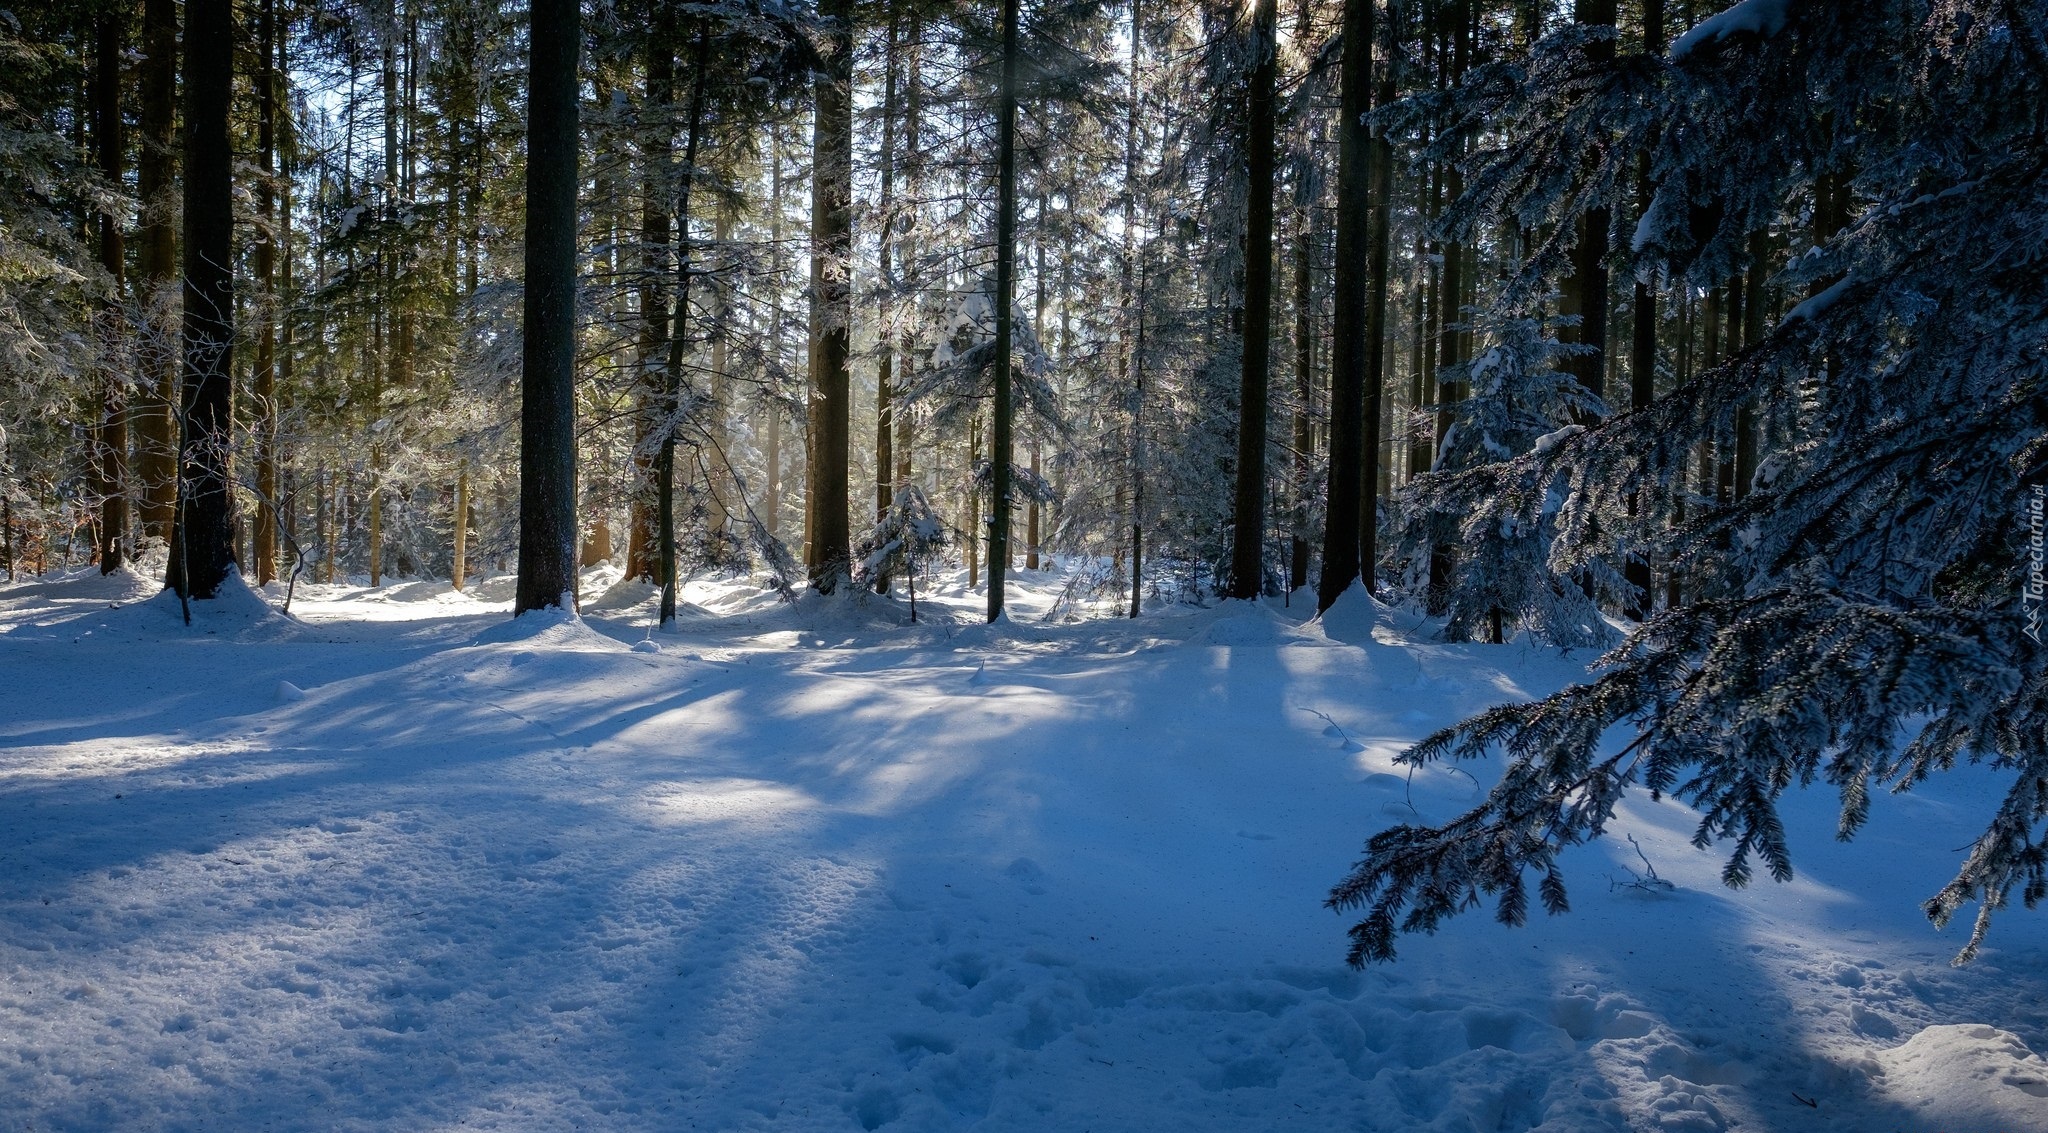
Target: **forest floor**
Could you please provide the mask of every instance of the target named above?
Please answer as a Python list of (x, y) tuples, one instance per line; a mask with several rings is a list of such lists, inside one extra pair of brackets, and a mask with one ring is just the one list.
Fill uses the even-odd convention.
[(1302, 603), (1165, 608), (1140, 619), (1044, 624), (1061, 575), (1023, 573), (1011, 623), (983, 626), (956, 576), (921, 598), (922, 625), (887, 600), (778, 602), (737, 581), (692, 583), (678, 630), (652, 635), (649, 592), (589, 579), (585, 616), (508, 619), (509, 581), (301, 588), (289, 619), (248, 593), (199, 607), (192, 627), (139, 576), (76, 577), (0, 587), (0, 1130), (35, 1130), (1277, 1130), (1842, 1130), (1863, 1133), (2040, 1133), (2047, 1122), (2048, 1026), (2048, 914), (2008, 909), (1978, 961), (1952, 969), (1966, 926), (1936, 933), (1918, 912), (1980, 830), (2003, 784), (1969, 767), (1876, 805), (1867, 831), (1841, 845), (1826, 791), (1796, 792), (1787, 805), (1798, 878), (1732, 892), (1718, 882), (1722, 856), (1689, 845), (1696, 815), (1676, 803), (1629, 800), (1607, 838), (1566, 858), (1574, 912), (1509, 931), (1480, 909), (1363, 973), (1343, 966), (1346, 920), (1321, 904), (1371, 832), (1398, 821), (1454, 817), (1498, 771), (1492, 761), (1406, 773), (1391, 760), (1411, 740), (1496, 701), (1540, 694), (1582, 675), (1588, 654), (1434, 643), (1416, 617), (1353, 596), (1318, 623)]

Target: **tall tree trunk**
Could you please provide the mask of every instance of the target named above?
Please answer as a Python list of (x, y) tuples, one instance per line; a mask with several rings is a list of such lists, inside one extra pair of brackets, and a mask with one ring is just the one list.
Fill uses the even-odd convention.
[[(1573, 338), (1580, 345), (1591, 349), (1568, 360), (1568, 368), (1594, 397), (1604, 396), (1608, 349), (1609, 276), (1606, 262), (1609, 249), (1610, 210), (1603, 207), (1588, 210), (1580, 220), (1578, 237), (1572, 257), (1573, 267), (1571, 294), (1576, 297), (1580, 321)], [(1609, 27), (1616, 23), (1616, 0), (1574, 0), (1575, 23)], [(1615, 44), (1610, 38), (1587, 45), (1588, 56), (1596, 63), (1608, 63), (1614, 58)]]
[[(116, 367), (108, 366), (100, 376), (101, 416), (95, 430), (95, 476), (101, 497), (98, 550), (102, 574), (112, 574), (124, 564), (129, 546), (128, 424), (127, 383)], [(112, 9), (97, 19), (92, 82), (93, 135), (100, 173), (112, 184), (121, 184), (125, 144), (120, 105), (120, 62), (123, 48), (125, 13)], [(125, 334), (121, 300), (125, 273), (123, 238), (119, 216), (103, 212), (97, 218), (97, 243), (101, 264), (110, 279), (110, 293), (99, 314), (100, 332), (111, 358)]]
[[(1467, 285), (1467, 247), (1459, 241), (1442, 245), (1443, 264), (1438, 291), (1437, 409), (1432, 466), (1442, 460), (1441, 446), (1454, 421), (1457, 405), (1467, 396), (1469, 383), (1444, 379), (1445, 373), (1465, 361), (1466, 335), (1460, 328), (1465, 318), (1463, 308)], [(1471, 0), (1456, 0), (1447, 7), (1451, 22), (1448, 65), (1443, 72), (1445, 86), (1455, 86), (1462, 78), (1470, 57)], [(1447, 613), (1455, 548), (1441, 541), (1432, 547), (1425, 599), (1425, 610), (1434, 617)], [(1445, 205), (1456, 202), (1465, 191), (1461, 172), (1454, 159), (1440, 170)]]
[[(769, 135), (771, 168), (769, 277), (773, 282), (773, 300), (769, 317), (769, 352), (774, 364), (779, 365), (784, 359), (782, 300), (785, 292), (783, 234), (783, 166), (779, 132), (771, 125)], [(781, 442), (783, 407), (772, 380), (764, 400), (766, 414), (766, 492), (764, 525), (770, 538), (779, 538), (783, 491)]]
[[(921, 153), (921, 121), (923, 86), (920, 73), (922, 26), (913, 10), (907, 34), (909, 57), (905, 68), (907, 89), (905, 97), (904, 136), (901, 144), (907, 193), (915, 210), (923, 192)], [(891, 448), (895, 463), (895, 483), (908, 486), (913, 477), (913, 414), (908, 406), (896, 405), (891, 410), (897, 431)], [(897, 260), (907, 300), (914, 308), (921, 278), (918, 248), (913, 235), (906, 239)], [(895, 378), (899, 386), (906, 388), (913, 377), (918, 319), (904, 318), (899, 335), (901, 356)]]
[[(1037, 221), (1034, 243), (1034, 310), (1032, 330), (1042, 350), (1047, 342), (1044, 322), (1048, 299), (1045, 257), (1045, 231), (1048, 208), (1048, 196), (1041, 190), (1038, 196)], [(1041, 509), (1036, 487), (1042, 468), (1041, 444), (1035, 430), (1028, 443), (1030, 467), (1035, 488), (1027, 504), (1026, 544), (1024, 565), (1027, 570), (1036, 571), (1040, 568)]]
[(657, 525), (660, 585), (659, 622), (666, 627), (675, 620), (678, 589), (676, 530), (674, 498), (676, 444), (681, 412), (681, 396), (691, 284), (694, 271), (694, 253), (690, 232), (692, 193), (704, 113), (709, 45), (709, 17), (699, 15), (693, 59), (693, 77), (682, 167), (676, 193), (675, 231), (677, 244), (675, 301), (668, 342), (662, 404), (665, 422), (661, 433), (657, 466)]
[(1142, 0), (1132, 0), (1129, 42), (1129, 94), (1126, 118), (1124, 224), (1122, 259), (1125, 316), (1130, 334), (1127, 362), (1130, 387), (1130, 419), (1131, 437), (1127, 492), (1131, 538), (1129, 618), (1136, 619), (1142, 610), (1144, 434), (1143, 430), (1145, 301), (1144, 268), (1139, 264), (1136, 246), (1138, 226), (1137, 203), (1139, 191), (1139, 118), (1143, 101), (1140, 68), (1142, 40)]
[(1366, 577), (1370, 567), (1361, 558), (1362, 493), (1365, 483), (1365, 413), (1368, 355), (1377, 351), (1367, 336), (1368, 275), (1370, 258), (1369, 165), (1370, 140), (1364, 119), (1370, 107), (1372, 50), (1376, 21), (1373, 0), (1346, 0), (1342, 18), (1342, 48), (1338, 134), (1337, 222), (1332, 280), (1333, 313), (1329, 426), (1329, 462), (1322, 571), (1318, 581), (1318, 610), (1328, 610), (1354, 582)]
[(822, 0), (819, 13), (828, 22), (824, 66), (815, 77), (812, 246), (812, 377), (815, 412), (810, 440), (812, 497), (808, 503), (811, 586), (823, 594), (837, 591), (850, 576), (849, 494), (851, 269), (853, 0)]
[(276, 102), (278, 75), (273, 63), (277, 37), (275, 0), (263, 0), (259, 24), (258, 113), (258, 157), (259, 161), (258, 210), (262, 220), (255, 252), (257, 287), (253, 397), (256, 416), (254, 432), (258, 496), (253, 524), (253, 566), (258, 586), (277, 578), (278, 418), (276, 406), (276, 361), (273, 340), (275, 246), (273, 233), (277, 222), (274, 191)]
[(1254, 0), (1251, 31), (1252, 62), (1248, 97), (1246, 226), (1244, 240), (1244, 318), (1240, 380), (1237, 460), (1229, 598), (1256, 599), (1262, 590), (1265, 505), (1265, 465), (1269, 395), (1273, 257), (1272, 253), (1276, 115), (1277, 43), (1277, 0)]
[(136, 490), (143, 536), (168, 541), (172, 532), (176, 494), (178, 439), (175, 407), (178, 400), (179, 351), (176, 347), (177, 264), (174, 175), (177, 140), (174, 136), (178, 58), (178, 14), (176, 0), (143, 0), (140, 102), (142, 136), (138, 158), (138, 194), (141, 200), (138, 303), (146, 326), (138, 341)]
[(459, 593), (464, 587), (466, 574), (467, 540), (470, 523), (469, 476), (468, 460), (465, 456), (459, 460), (454, 493), (454, 523), (451, 571), (451, 588)]
[(1310, 519), (1310, 483), (1313, 461), (1314, 358), (1313, 237), (1314, 201), (1304, 201), (1295, 233), (1294, 266), (1295, 316), (1295, 402), (1292, 425), (1293, 461), (1293, 532), (1288, 583), (1290, 593), (1307, 585), (1311, 550), (1308, 538)]
[[(1374, 130), (1369, 144), (1371, 191), (1369, 286), (1364, 332), (1363, 421), (1361, 425), (1359, 511), (1359, 574), (1369, 591), (1376, 590), (1378, 500), (1381, 486), (1383, 396), (1389, 346), (1387, 332), (1391, 265), (1390, 260), (1394, 156), (1384, 131)], [(1376, 104), (1387, 105), (1394, 100), (1396, 89), (1394, 45), (1403, 22), (1400, 0), (1387, 0), (1384, 57), (1377, 80)]]
[(735, 502), (741, 498), (730, 462), (731, 446), (730, 413), (730, 323), (732, 313), (726, 269), (732, 262), (728, 249), (732, 237), (734, 218), (732, 210), (721, 202), (714, 211), (713, 244), (717, 261), (710, 270), (709, 288), (710, 324), (706, 331), (709, 342), (709, 395), (706, 430), (709, 443), (705, 461), (706, 488), (712, 502), (711, 529), (722, 536), (731, 524)]
[[(1654, 279), (1638, 278), (1634, 284), (1630, 376), (1631, 410), (1639, 410), (1649, 405), (1656, 395), (1655, 369), (1657, 352), (1658, 297)], [(1625, 579), (1635, 591), (1627, 615), (1640, 621), (1648, 617), (1654, 604), (1652, 570), (1646, 554), (1633, 554), (1625, 566)], [(1643, 0), (1642, 13), (1645, 54), (1658, 55), (1664, 51), (1664, 0)], [(1637, 155), (1637, 196), (1638, 216), (1647, 215), (1655, 194), (1648, 152)], [(1647, 502), (1639, 496), (1631, 501), (1631, 512), (1640, 512)]]
[(1017, 97), (1019, 0), (1003, 0), (1001, 16), (1001, 81), (998, 111), (998, 213), (996, 239), (995, 360), (991, 439), (991, 498), (989, 502), (987, 618), (992, 623), (1003, 616), (1006, 575), (1009, 563), (1013, 444), (1012, 372), (1013, 306), (1015, 279), (1016, 179), (1015, 128)]
[(235, 564), (232, 482), (229, 460), (232, 437), (232, 347), (234, 328), (232, 153), (229, 136), (234, 40), (232, 0), (186, 0), (184, 99), (183, 288), (181, 430), (177, 502), (166, 583), (186, 600), (214, 598)]
[(636, 437), (631, 461), (627, 577), (653, 582), (658, 576), (657, 493), (659, 435), (664, 421), (665, 368), (669, 334), (666, 284), (670, 236), (670, 164), (672, 156), (673, 50), (668, 6), (661, 7), (647, 40), (641, 138), (642, 184), (639, 356), (639, 387), (636, 393)]
[(514, 614), (574, 603), (576, 582), (575, 290), (578, 165), (578, 55), (581, 39), (579, 0), (531, 0), (531, 15), (522, 379), (520, 545)]
[[(1751, 233), (1749, 240), (1750, 263), (1743, 279), (1743, 339), (1745, 347), (1754, 346), (1764, 336), (1766, 317), (1766, 280), (1768, 276), (1769, 238), (1765, 232)], [(1740, 501), (1749, 496), (1759, 460), (1762, 439), (1754, 409), (1746, 405), (1738, 412), (1735, 443), (1733, 499)]]
[[(878, 358), (875, 449), (875, 506), (878, 521), (894, 501), (894, 405), (893, 373), (896, 350), (893, 332), (894, 288), (891, 259), (894, 222), (894, 164), (898, 42), (900, 27), (899, 5), (892, 3), (884, 56), (884, 95), (880, 109), (882, 118), (879, 158), (878, 256), (879, 298), (877, 341)], [(877, 575), (877, 592), (887, 593), (890, 584), (886, 575)]]

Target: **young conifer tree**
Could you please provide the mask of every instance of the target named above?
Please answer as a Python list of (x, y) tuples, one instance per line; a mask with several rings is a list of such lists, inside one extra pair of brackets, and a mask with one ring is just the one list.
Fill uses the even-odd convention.
[[(1400, 932), (1429, 930), (1490, 894), (1504, 923), (1523, 921), (1531, 872), (1551, 913), (1568, 907), (1559, 852), (1601, 834), (1628, 792), (1668, 793), (1699, 810), (1698, 844), (1730, 844), (1723, 880), (1746, 885), (1758, 860), (1779, 881), (1793, 875), (1779, 797), (1819, 779), (1841, 795), (1839, 836), (1851, 837), (1868, 818), (1872, 789), (1901, 791), (1960, 762), (1982, 763), (2008, 787), (1948, 883), (1923, 906), (1938, 925), (1974, 901), (1977, 920), (1958, 960), (1974, 955), (1995, 913), (2015, 897), (2032, 907), (2048, 892), (2048, 671), (2040, 645), (2039, 502), (2048, 471), (2048, 308), (2041, 305), (2041, 232), (2048, 223), (2048, 44), (2037, 6), (1970, 0), (1935, 7), (1895, 0), (1849, 5), (1743, 0), (1678, 36), (1667, 54), (1602, 57), (1613, 28), (1576, 23), (1550, 35), (1529, 58), (1474, 72), (1457, 99), (1459, 128), (1484, 139), (1452, 226), (1469, 233), (1507, 217), (1561, 235), (1594, 210), (1626, 207), (1646, 151), (1655, 195), (1625, 247), (1632, 275), (1656, 270), (1693, 287), (1720, 285), (1748, 268), (1756, 234), (1788, 216), (1837, 207), (1834, 178), (1854, 170), (1842, 226), (1795, 253), (1773, 282), (1787, 296), (1808, 293), (1737, 351), (1650, 404), (1553, 433), (1521, 455), (1438, 477), (1423, 492), (1435, 508), (1468, 514), (1471, 534), (1542, 531), (1544, 554), (1498, 561), (1575, 579), (1639, 546), (1685, 570), (1684, 602), (1651, 617), (1596, 663), (1591, 679), (1533, 703), (1502, 706), (1431, 736), (1401, 757), (1411, 764), (1505, 753), (1504, 776), (1474, 810), (1441, 827), (1400, 826), (1377, 834), (1329, 903), (1363, 913), (1352, 929), (1352, 962), (1392, 959)], [(1702, 445), (1731, 436), (1745, 416), (1775, 442), (1740, 495), (1679, 497), (1672, 487)], [(1503, 311), (1531, 301), (1573, 265), (1556, 242), (1540, 246), (1488, 302)]]

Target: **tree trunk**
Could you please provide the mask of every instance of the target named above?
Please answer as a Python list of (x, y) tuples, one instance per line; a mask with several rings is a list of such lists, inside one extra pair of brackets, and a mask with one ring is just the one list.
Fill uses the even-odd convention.
[(664, 378), (669, 333), (666, 282), (670, 236), (668, 169), (672, 155), (673, 49), (665, 6), (647, 38), (641, 148), (642, 158), (641, 273), (639, 284), (640, 325), (638, 343), (641, 382), (636, 393), (636, 436), (631, 462), (627, 578), (654, 581), (659, 570), (656, 526), (659, 431), (663, 428)]
[(850, 576), (849, 490), (851, 281), (853, 0), (822, 0), (819, 13), (828, 23), (824, 67), (815, 77), (812, 247), (812, 373), (815, 413), (810, 441), (812, 498), (808, 503), (811, 587), (822, 593), (834, 593)]
[(274, 191), (276, 99), (278, 76), (273, 63), (277, 36), (275, 0), (263, 0), (259, 24), (258, 111), (258, 157), (261, 176), (257, 189), (258, 211), (262, 221), (255, 250), (257, 288), (253, 398), (255, 405), (254, 441), (257, 466), (257, 500), (252, 532), (255, 581), (259, 586), (276, 579), (278, 468), (277, 454), (276, 363), (273, 339), (275, 245), (272, 233), (277, 222)]
[(181, 428), (177, 503), (166, 581), (184, 600), (214, 598), (235, 564), (232, 482), (229, 460), (232, 437), (232, 347), (234, 328), (232, 153), (229, 136), (234, 28), (231, 0), (186, 0), (184, 100), (183, 290)]
[[(1656, 396), (1655, 369), (1657, 350), (1658, 297), (1654, 280), (1638, 278), (1634, 285), (1630, 368), (1631, 388), (1631, 411), (1644, 409)], [(1639, 621), (1647, 618), (1654, 607), (1652, 565), (1643, 553), (1632, 554), (1625, 566), (1625, 579), (1636, 590), (1626, 614)], [(1658, 55), (1664, 51), (1663, 0), (1643, 0), (1642, 13), (1645, 54)], [(1638, 216), (1647, 215), (1655, 194), (1648, 152), (1637, 155), (1637, 196)], [(1639, 497), (1632, 501), (1631, 512), (1640, 512), (1646, 501)]]
[(998, 111), (998, 213), (996, 239), (995, 360), (991, 439), (991, 498), (989, 502), (987, 619), (992, 623), (1003, 616), (1006, 576), (1009, 563), (1013, 444), (1012, 367), (1013, 322), (1012, 313), (1015, 281), (1016, 174), (1015, 129), (1017, 90), (1019, 0), (1003, 0), (1001, 15), (1001, 82)]
[(1294, 274), (1295, 306), (1295, 401), (1292, 426), (1293, 460), (1292, 490), (1294, 501), (1292, 520), (1293, 533), (1289, 570), (1289, 593), (1306, 586), (1311, 553), (1308, 535), (1310, 519), (1310, 480), (1312, 473), (1314, 439), (1312, 416), (1314, 405), (1313, 271), (1314, 201), (1304, 201), (1295, 233)]
[[(1437, 409), (1432, 466), (1442, 460), (1441, 445), (1455, 418), (1456, 406), (1468, 395), (1468, 383), (1444, 379), (1445, 372), (1465, 361), (1466, 336), (1460, 327), (1465, 318), (1463, 307), (1466, 290), (1467, 249), (1463, 243), (1453, 242), (1442, 246), (1443, 265), (1438, 291)], [(1431, 616), (1440, 616), (1447, 612), (1455, 548), (1444, 542), (1432, 546), (1424, 607)], [(1449, 6), (1451, 19), (1449, 64), (1444, 73), (1447, 86), (1455, 86), (1461, 79), (1469, 60), (1471, 0), (1457, 0)], [(1464, 193), (1462, 174), (1453, 160), (1441, 170), (1444, 204), (1454, 203)]]
[[(903, 154), (908, 193), (914, 210), (923, 190), (920, 153), (923, 86), (921, 79), (921, 25), (913, 11), (908, 32), (904, 134), (900, 148)], [(891, 450), (895, 461), (895, 483), (909, 485), (913, 476), (913, 414), (907, 405), (891, 408), (896, 431)], [(903, 318), (899, 340), (901, 357), (895, 377), (899, 387), (907, 387), (914, 375), (917, 318)], [(918, 250), (913, 234), (897, 257), (908, 302), (915, 306), (920, 280)]]
[[(879, 157), (878, 250), (879, 302), (877, 340), (878, 359), (875, 449), (875, 512), (877, 520), (886, 514), (894, 499), (894, 391), (892, 387), (895, 350), (892, 322), (894, 303), (891, 255), (893, 234), (895, 119), (897, 95), (897, 59), (900, 22), (897, 4), (892, 4), (884, 57), (884, 94), (881, 106), (881, 133)], [(877, 575), (877, 592), (887, 593), (890, 584), (886, 575)]]
[(143, 0), (140, 120), (142, 135), (138, 158), (138, 193), (141, 201), (138, 300), (145, 326), (138, 342), (138, 398), (134, 417), (137, 433), (136, 488), (143, 536), (168, 541), (172, 532), (176, 494), (178, 438), (175, 406), (178, 400), (179, 357), (175, 342), (177, 256), (174, 175), (176, 152), (174, 125), (178, 59), (178, 14), (176, 0)]
[(514, 614), (574, 603), (576, 580), (575, 290), (578, 165), (578, 56), (581, 38), (579, 0), (532, 0), (526, 193), (524, 332), (522, 363), (520, 545)]
[(1142, 37), (1142, 0), (1132, 0), (1129, 45), (1129, 94), (1126, 119), (1123, 272), (1125, 315), (1130, 327), (1130, 346), (1128, 352), (1131, 439), (1127, 491), (1131, 540), (1129, 617), (1136, 620), (1142, 609), (1143, 530), (1143, 482), (1145, 459), (1143, 420), (1144, 399), (1145, 271), (1138, 261), (1136, 238), (1138, 229), (1137, 200), (1140, 189), (1138, 173), (1139, 149), (1139, 117), (1143, 100), (1140, 69)]
[(678, 592), (676, 529), (674, 504), (675, 460), (690, 294), (694, 265), (690, 226), (695, 167), (703, 121), (709, 44), (709, 20), (699, 15), (693, 61), (693, 80), (680, 182), (676, 193), (676, 295), (668, 342), (662, 402), (664, 420), (657, 459), (657, 523), (660, 586), (659, 621), (664, 627), (674, 622)]
[(466, 458), (459, 463), (454, 495), (454, 523), (451, 571), (451, 588), (459, 593), (464, 587), (466, 574), (467, 540), (469, 525), (469, 482), (468, 463)]
[[(1579, 232), (1573, 255), (1573, 288), (1580, 321), (1573, 340), (1591, 350), (1568, 359), (1568, 368), (1594, 397), (1604, 396), (1607, 349), (1609, 277), (1606, 262), (1609, 249), (1610, 211), (1603, 207), (1588, 210), (1579, 223)], [(1575, 23), (1611, 26), (1616, 22), (1616, 0), (1575, 0), (1574, 17)], [(1588, 55), (1598, 64), (1612, 61), (1615, 49), (1613, 40), (1603, 40), (1587, 46)]]
[(1265, 505), (1265, 465), (1269, 387), (1273, 258), (1272, 254), (1277, 72), (1276, 0), (1257, 0), (1252, 12), (1251, 41), (1252, 59), (1248, 97), (1246, 229), (1244, 239), (1244, 313), (1231, 568), (1227, 597), (1255, 600), (1262, 590)]
[[(128, 447), (128, 413), (125, 382), (112, 366), (100, 376), (102, 403), (95, 444), (95, 476), (101, 498), (98, 549), (102, 574), (111, 574), (123, 565), (129, 548)], [(93, 77), (93, 135), (100, 173), (112, 184), (121, 184), (124, 146), (120, 104), (120, 62), (123, 48), (125, 13), (108, 12), (97, 19)], [(101, 333), (110, 355), (125, 333), (121, 299), (124, 279), (123, 237), (118, 216), (102, 213), (97, 217), (97, 243), (102, 267), (110, 278), (111, 292), (99, 315)]]
[[(1371, 186), (1369, 289), (1362, 347), (1364, 355), (1363, 400), (1359, 468), (1359, 573), (1369, 592), (1376, 591), (1378, 501), (1381, 483), (1383, 397), (1389, 344), (1386, 332), (1389, 300), (1394, 155), (1383, 131), (1373, 131), (1369, 147)], [(1395, 97), (1396, 86), (1394, 42), (1402, 25), (1400, 0), (1387, 0), (1385, 28), (1387, 47), (1377, 82), (1376, 104), (1389, 105)]]
[(1368, 271), (1370, 266), (1369, 135), (1363, 120), (1370, 106), (1371, 59), (1376, 19), (1372, 0), (1345, 0), (1342, 28), (1343, 45), (1338, 132), (1337, 228), (1332, 280), (1333, 311), (1329, 429), (1329, 463), (1322, 570), (1318, 584), (1318, 610), (1326, 610), (1369, 569), (1361, 559), (1361, 518), (1365, 468), (1364, 423), (1368, 354), (1374, 352), (1367, 338)]

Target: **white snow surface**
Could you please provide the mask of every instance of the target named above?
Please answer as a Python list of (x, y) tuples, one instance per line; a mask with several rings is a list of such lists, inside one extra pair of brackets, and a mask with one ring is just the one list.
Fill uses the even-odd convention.
[[(1833, 798), (1810, 791), (1787, 800), (1799, 878), (1734, 893), (1717, 883), (1721, 857), (1689, 846), (1696, 815), (1674, 802), (1629, 801), (1606, 839), (1566, 857), (1574, 912), (1508, 931), (1476, 911), (1364, 973), (1343, 966), (1346, 921), (1320, 904), (1370, 833), (1402, 820), (1455, 817), (1499, 771), (1491, 762), (1408, 771), (1391, 760), (1409, 742), (1495, 702), (1542, 694), (1582, 675), (1585, 659), (1531, 647), (1436, 645), (1418, 617), (1354, 591), (1319, 621), (1300, 599), (1053, 626), (1041, 619), (1066, 576), (1020, 570), (1008, 624), (979, 625), (980, 596), (953, 577), (919, 589), (919, 625), (891, 600), (809, 597), (789, 608), (740, 579), (690, 583), (679, 629), (650, 634), (653, 594), (588, 579), (585, 613), (508, 619), (509, 581), (300, 587), (291, 618), (251, 609), (247, 587), (184, 622), (143, 578), (80, 576), (0, 588), (0, 1130), (408, 1130), (1616, 1131), (2047, 1129), (2048, 917), (2007, 910), (1978, 962), (1950, 968), (1960, 932), (1936, 933), (1917, 911), (1988, 816), (2004, 784), (1976, 768), (1879, 801), (1856, 843), (1834, 842)], [(1642, 869), (1631, 834), (1669, 887), (1627, 885)]]

